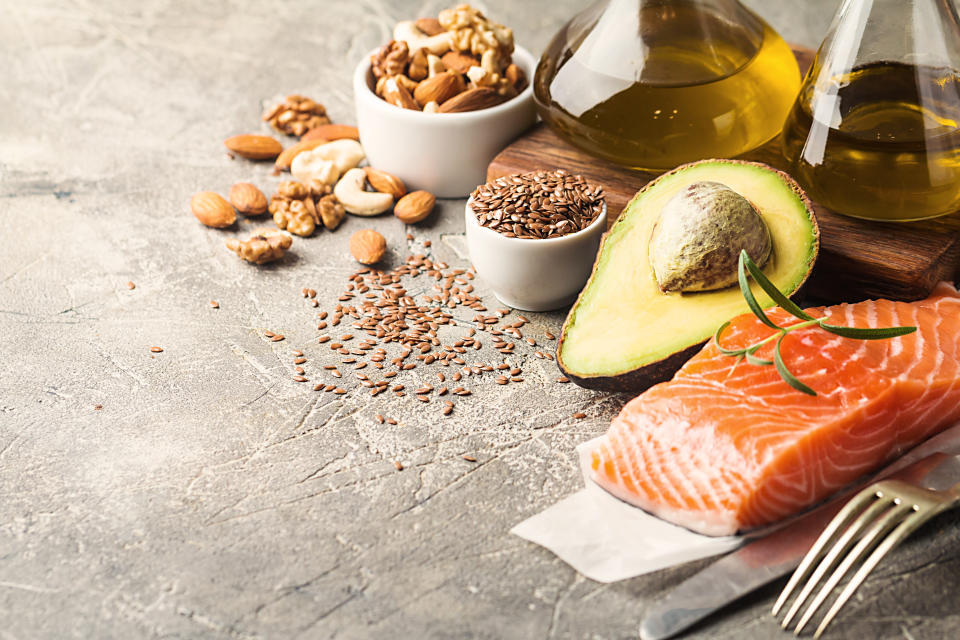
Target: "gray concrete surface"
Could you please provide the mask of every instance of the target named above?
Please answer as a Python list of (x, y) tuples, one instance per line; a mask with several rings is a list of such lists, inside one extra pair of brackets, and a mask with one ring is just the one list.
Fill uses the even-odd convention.
[[(334, 354), (316, 342), (315, 311), (300, 296), (301, 287), (314, 287), (327, 309), (354, 267), (345, 249), (350, 232), (369, 223), (350, 218), (340, 231), (297, 242), (292, 258), (262, 270), (240, 262), (222, 246), (234, 232), (198, 226), (186, 207), (192, 193), (248, 179), (271, 191), (277, 181), (265, 166), (227, 158), (220, 142), (229, 135), (259, 129), (261, 102), (295, 90), (322, 100), (336, 121), (353, 123), (350, 69), (362, 54), (385, 39), (395, 19), (437, 12), (444, 4), (372, 0), (357, 2), (195, 2), (95, 0), (0, 1), (0, 486), (0, 639), (81, 638), (631, 638), (648, 603), (706, 563), (698, 563), (608, 586), (585, 580), (546, 551), (508, 535), (509, 527), (580, 487), (573, 446), (601, 432), (624, 399), (557, 384), (555, 365), (517, 347), (525, 382), (503, 387), (473, 377), (451, 418), (441, 418), (439, 400), (427, 405), (385, 393), (373, 400), (345, 369), (343, 397), (311, 391)], [(958, 520), (942, 518), (880, 568), (835, 627), (834, 638), (949, 638), (960, 632), (957, 595), (960, 547)], [(394, 262), (432, 240), (432, 256), (465, 267), (459, 247), (461, 201), (445, 201), (409, 244), (393, 218), (368, 222), (387, 236)], [(580, 2), (486, 2), (489, 13), (515, 28), (518, 41), (537, 52)], [(792, 40), (816, 45), (837, 2), (748, 2)], [(780, 638), (768, 612), (773, 586), (692, 633), (697, 638)], [(529, 314), (528, 336), (558, 330), (563, 314)], [(309, 385), (293, 382), (292, 349), (304, 350)], [(498, 356), (487, 344), (468, 361), (489, 361)], [(397, 418), (396, 426), (375, 423), (377, 412)], [(265, 329), (286, 334), (282, 343), (265, 340)], [(434, 374), (413, 372), (407, 386)], [(497, 306), (481, 282), (476, 290)]]

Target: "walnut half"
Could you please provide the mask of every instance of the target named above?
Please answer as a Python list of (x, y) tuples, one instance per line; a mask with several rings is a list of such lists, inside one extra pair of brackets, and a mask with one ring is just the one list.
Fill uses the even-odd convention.
[(265, 228), (258, 228), (253, 231), (249, 239), (245, 241), (239, 241), (235, 239), (228, 240), (226, 244), (227, 248), (234, 252), (243, 260), (256, 264), (263, 264), (277, 260), (283, 257), (292, 244), (292, 239), (290, 235), (277, 229)]

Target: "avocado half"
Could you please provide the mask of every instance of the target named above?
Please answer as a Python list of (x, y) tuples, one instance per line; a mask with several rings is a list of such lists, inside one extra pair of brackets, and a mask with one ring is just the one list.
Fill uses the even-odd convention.
[[(679, 191), (702, 180), (722, 183), (751, 201), (767, 226), (772, 240), (772, 252), (762, 272), (788, 297), (797, 292), (811, 272), (819, 250), (819, 230), (809, 198), (789, 175), (764, 164), (715, 158), (683, 165), (655, 179), (638, 192), (604, 237), (591, 276), (566, 318), (557, 350), (557, 363), (565, 375), (577, 384), (586, 388), (616, 391), (639, 391), (668, 379), (711, 338), (720, 324), (749, 310), (737, 284), (720, 290), (691, 293), (661, 293), (647, 257), (651, 233), (664, 205)], [(771, 299), (753, 283), (754, 294), (764, 308), (774, 305)]]

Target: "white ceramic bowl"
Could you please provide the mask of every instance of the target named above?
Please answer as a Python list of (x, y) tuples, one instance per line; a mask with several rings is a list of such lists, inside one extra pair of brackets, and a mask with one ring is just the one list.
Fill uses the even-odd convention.
[(471, 207), (472, 199), (467, 202), (465, 209), (466, 237), (471, 261), (480, 277), (489, 285), (498, 299), (512, 308), (529, 311), (546, 311), (561, 308), (573, 302), (589, 277), (606, 227), (606, 203), (597, 218), (587, 228), (568, 235), (546, 239), (520, 239), (508, 237), (479, 224)]
[(370, 165), (393, 174), (402, 179), (410, 190), (425, 189), (439, 197), (456, 198), (468, 196), (477, 185), (485, 182), (487, 166), (497, 153), (535, 121), (535, 109), (532, 97), (532, 82), (536, 63), (528, 51), (516, 46), (512, 59), (527, 74), (528, 86), (519, 95), (504, 103), (490, 108), (469, 112), (445, 114), (424, 113), (397, 107), (386, 102), (374, 93), (370, 62), (370, 53), (355, 68), (353, 85), (359, 136)]

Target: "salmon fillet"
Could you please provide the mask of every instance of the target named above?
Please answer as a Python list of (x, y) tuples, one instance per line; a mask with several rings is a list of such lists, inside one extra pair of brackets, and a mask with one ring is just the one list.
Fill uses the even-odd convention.
[[(942, 282), (927, 299), (913, 303), (879, 300), (807, 310), (813, 317), (828, 317), (831, 324), (860, 327), (917, 326), (917, 332), (893, 339), (870, 341), (842, 338), (815, 327), (793, 331), (782, 342), (781, 352), (789, 370), (819, 393), (814, 398), (787, 386), (772, 366), (755, 366), (720, 354), (712, 340), (669, 381), (655, 386), (628, 403), (588, 455), (594, 481), (609, 492), (664, 519), (708, 535), (727, 535), (769, 524), (809, 507), (960, 419), (960, 295), (954, 287)], [(720, 339), (726, 348), (744, 348), (771, 334), (772, 330), (749, 314), (736, 318)], [(791, 316), (778, 309), (767, 314), (779, 324), (792, 324)], [(772, 360), (769, 350), (756, 355)]]

